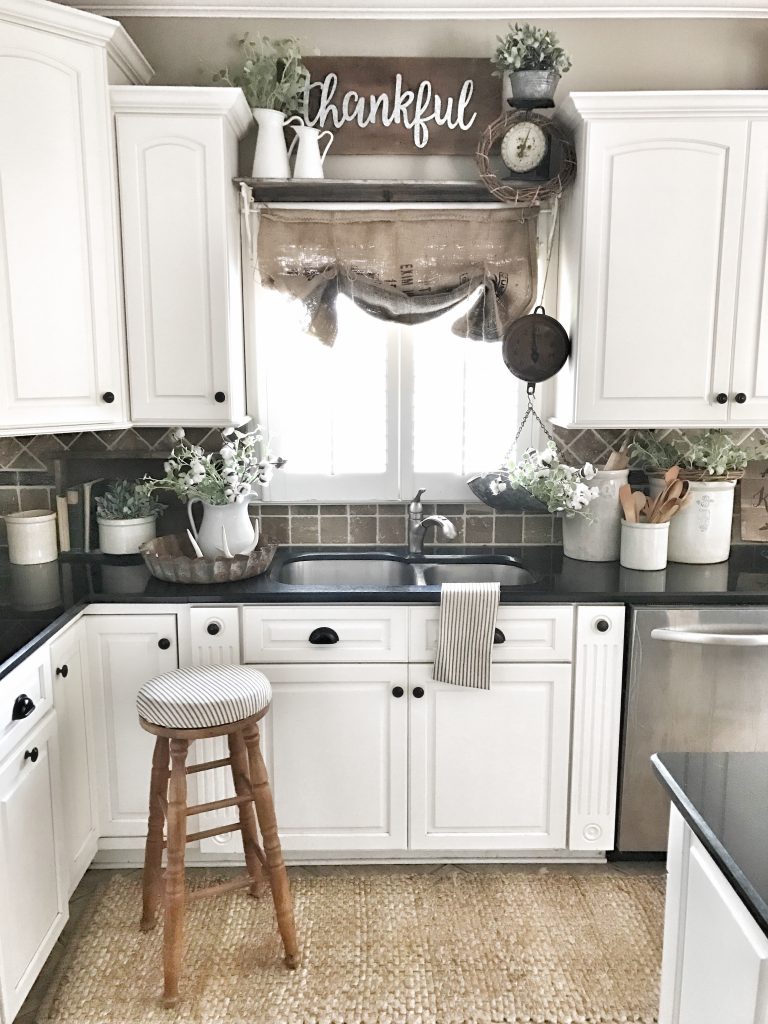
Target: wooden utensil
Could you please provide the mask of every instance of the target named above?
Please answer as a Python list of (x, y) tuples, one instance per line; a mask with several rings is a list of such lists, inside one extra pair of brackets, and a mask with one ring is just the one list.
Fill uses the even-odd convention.
[(606, 471), (616, 471), (628, 468), (629, 464), (629, 458), (627, 446), (625, 442), (618, 452), (612, 451), (604, 467)]
[(642, 515), (645, 519), (647, 512), (647, 504), (648, 500), (646, 495), (643, 492), (637, 491), (632, 494), (635, 509), (636, 517), (635, 521), (639, 523)]
[(664, 481), (666, 485), (676, 480), (679, 474), (680, 470), (680, 466), (673, 466), (668, 469), (664, 475)]
[(631, 488), (629, 484), (624, 484), (619, 489), (619, 497), (623, 511), (625, 520), (630, 523), (636, 523), (637, 519), (635, 509)]

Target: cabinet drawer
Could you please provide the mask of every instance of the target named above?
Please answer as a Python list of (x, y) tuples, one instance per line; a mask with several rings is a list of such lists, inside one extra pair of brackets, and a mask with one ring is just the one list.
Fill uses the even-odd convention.
[(328, 606), (316, 607), (246, 608), (243, 612), (243, 654), (245, 663), (271, 663), (292, 662), (297, 663), (402, 662), (407, 659), (407, 609), (376, 606)]
[[(571, 662), (572, 656), (573, 609), (569, 606), (500, 606), (496, 622), (504, 639), (494, 645), (493, 662)], [(433, 662), (435, 655), (439, 626), (439, 607), (410, 608), (409, 662)]]
[[(50, 671), (47, 648), (42, 648), (32, 654), (17, 668), (0, 680), (0, 758), (31, 731), (52, 707), (51, 699)], [(29, 698), (34, 706), (26, 705), (30, 710), (23, 718), (13, 719), (14, 707), (20, 699)], [(18, 704), (21, 709), (22, 700)]]

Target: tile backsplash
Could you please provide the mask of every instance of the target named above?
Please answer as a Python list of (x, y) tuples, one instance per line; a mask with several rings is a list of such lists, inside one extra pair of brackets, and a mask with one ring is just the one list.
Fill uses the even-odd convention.
[[(92, 452), (96, 461), (104, 454), (103, 476), (119, 475), (108, 464), (117, 453), (164, 456), (171, 448), (170, 429), (137, 427), (110, 431), (0, 438), (0, 513), (55, 506), (54, 458), (68, 452)], [(264, 530), (280, 543), (305, 544), (401, 545), (406, 539), (406, 502), (389, 504), (263, 504), (259, 510)], [(501, 514), (480, 503), (462, 503), (424, 503), (425, 514), (438, 513), (450, 517), (458, 530), (453, 544), (537, 545), (556, 543), (561, 539), (561, 522), (550, 515)], [(558, 440), (573, 465), (589, 461), (600, 466), (631, 432), (626, 430), (554, 430)], [(218, 447), (221, 437), (218, 429), (186, 428), (188, 438), (207, 447)], [(768, 438), (768, 430), (729, 431), (744, 443)], [(426, 544), (445, 543), (441, 536), (430, 530)], [(6, 544), (4, 523), (0, 519), (0, 547)]]

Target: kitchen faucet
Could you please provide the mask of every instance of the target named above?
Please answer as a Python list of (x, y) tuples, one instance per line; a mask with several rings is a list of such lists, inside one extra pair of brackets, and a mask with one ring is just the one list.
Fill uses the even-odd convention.
[(409, 554), (422, 555), (425, 535), (428, 529), (432, 526), (439, 527), (445, 539), (451, 540), (456, 538), (457, 532), (453, 522), (441, 515), (432, 515), (422, 518), (423, 512), (423, 507), (421, 503), (421, 497), (427, 489), (419, 489), (418, 493), (408, 506), (408, 548)]

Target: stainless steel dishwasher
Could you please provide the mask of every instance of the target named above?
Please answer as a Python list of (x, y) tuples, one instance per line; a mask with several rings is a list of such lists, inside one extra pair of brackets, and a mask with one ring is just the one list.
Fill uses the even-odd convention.
[(620, 792), (617, 849), (623, 853), (666, 850), (669, 801), (650, 769), (649, 758), (656, 751), (768, 751), (768, 606), (708, 606), (695, 608), (633, 608), (631, 612), (627, 687), (623, 719)]

